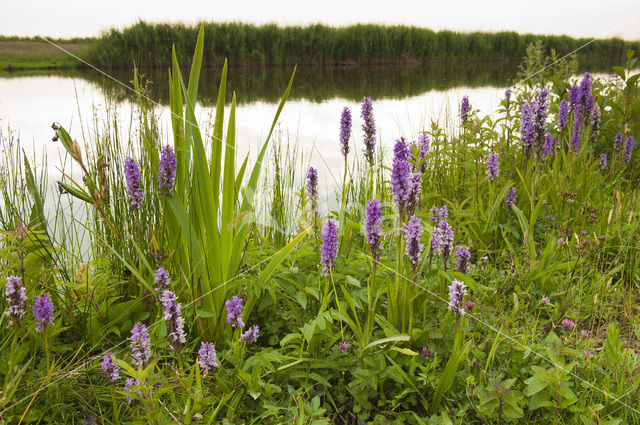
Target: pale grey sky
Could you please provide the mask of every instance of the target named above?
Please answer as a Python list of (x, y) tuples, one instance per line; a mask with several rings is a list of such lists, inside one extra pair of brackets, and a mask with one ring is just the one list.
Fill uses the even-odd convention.
[(488, 31), (511, 30), (519, 32), (562, 34), (581, 37), (595, 37), (610, 31), (606, 36), (617, 36), (632, 40), (640, 40), (640, 0), (529, 0), (453, 0), (433, 1), (429, 0), (365, 1), (333, 0), (312, 1), (306, 0), (251, 0), (211, 1), (121, 0), (100, 1), (90, 0), (0, 0), (0, 35), (18, 35), (27, 36), (40, 35), (56, 37), (91, 36), (99, 35), (100, 31), (112, 27), (125, 27), (141, 19), (153, 22), (241, 21), (254, 23), (305, 24), (321, 22), (332, 25), (344, 25), (356, 23), (404, 24), (430, 28), (435, 30), (446, 29), (465, 31), (479, 30)]

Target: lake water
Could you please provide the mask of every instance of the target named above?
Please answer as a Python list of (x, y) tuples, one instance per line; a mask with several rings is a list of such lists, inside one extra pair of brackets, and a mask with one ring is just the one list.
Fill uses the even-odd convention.
[[(339, 146), (339, 118), (345, 105), (351, 109), (353, 118), (352, 155), (361, 155), (362, 141), (360, 102), (363, 96), (372, 96), (379, 143), (389, 150), (396, 139), (402, 136), (413, 141), (433, 120), (441, 124), (455, 122), (461, 98), (467, 95), (473, 108), (483, 113), (490, 113), (497, 109), (506, 88), (516, 79), (518, 63), (475, 63), (469, 64), (398, 67), (383, 66), (346, 68), (332, 67), (302, 67), (298, 69), (290, 98), (280, 116), (277, 136), (295, 146), (305, 159), (304, 168), (308, 163), (318, 169), (325, 202), (332, 194), (332, 189), (341, 178), (343, 163)], [(51, 122), (58, 122), (68, 129), (73, 137), (92, 146), (96, 129), (116, 111), (121, 128), (126, 129), (134, 116), (133, 95), (126, 88), (94, 72), (78, 71), (74, 72), (58, 72), (42, 75), (6, 75), (0, 78), (0, 130), (5, 138), (9, 132), (20, 139), (28, 155), (34, 154), (38, 169), (45, 169), (52, 182), (60, 178), (63, 150), (60, 144), (52, 142)], [(238, 155), (255, 154), (266, 137), (280, 98), (286, 87), (292, 68), (244, 68), (229, 70), (227, 94), (230, 101), (232, 90), (236, 92), (238, 104), (236, 114)], [(149, 96), (156, 102), (165, 144), (170, 141), (170, 120), (166, 72), (147, 75), (152, 82)], [(201, 79), (197, 112), (201, 123), (206, 122), (213, 113), (220, 77), (220, 70), (204, 70)], [(128, 86), (133, 74), (120, 72), (111, 76)], [(611, 69), (607, 66), (597, 72)]]

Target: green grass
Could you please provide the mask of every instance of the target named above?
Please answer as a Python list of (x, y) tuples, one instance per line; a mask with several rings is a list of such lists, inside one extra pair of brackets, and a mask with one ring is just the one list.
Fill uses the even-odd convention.
[[(0, 38), (0, 72), (27, 70), (43, 70), (66, 69), (77, 68), (80, 62), (71, 56), (48, 43), (44, 41), (36, 39), (22, 39)], [(82, 39), (69, 41), (56, 40), (55, 42), (66, 50), (76, 55), (82, 55), (87, 52), (89, 44), (88, 40)]]

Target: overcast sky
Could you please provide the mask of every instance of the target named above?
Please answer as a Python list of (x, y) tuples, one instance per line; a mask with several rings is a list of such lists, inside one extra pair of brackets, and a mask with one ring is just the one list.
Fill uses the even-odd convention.
[(0, 35), (16, 35), (27, 36), (40, 35), (56, 37), (95, 36), (105, 29), (112, 27), (125, 27), (141, 19), (154, 22), (240, 21), (253, 23), (306, 24), (319, 22), (332, 25), (359, 23), (403, 24), (430, 28), (435, 30), (446, 29), (465, 31), (479, 30), (488, 31), (508, 30), (545, 34), (564, 34), (582, 37), (597, 37), (607, 32), (606, 36), (617, 36), (632, 40), (640, 40), (640, 0), (488, 0), (440, 1), (418, 0), (397, 1), (301, 0), (240, 0), (222, 1), (108, 0), (0, 0)]

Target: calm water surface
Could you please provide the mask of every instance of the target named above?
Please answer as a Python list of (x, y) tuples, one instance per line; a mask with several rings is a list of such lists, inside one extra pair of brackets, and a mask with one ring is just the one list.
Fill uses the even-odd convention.
[[(327, 164), (341, 164), (338, 139), (340, 114), (345, 105), (353, 111), (353, 151), (361, 151), (360, 99), (364, 96), (372, 96), (380, 143), (388, 146), (401, 135), (413, 140), (432, 120), (441, 122), (457, 110), (462, 95), (469, 95), (474, 109), (489, 113), (497, 106), (505, 88), (515, 76), (515, 65), (501, 64), (475, 64), (452, 66), (438, 65), (433, 67), (305, 68), (298, 69), (291, 96), (280, 117), (278, 128), (280, 134), (298, 147), (299, 151), (315, 163), (320, 155)], [(29, 153), (47, 153), (49, 171), (57, 176), (59, 172), (53, 166), (57, 163), (62, 147), (51, 141), (51, 122), (59, 122), (69, 130), (73, 137), (91, 144), (97, 121), (99, 129), (107, 116), (106, 110), (116, 111), (121, 128), (127, 129), (132, 118), (133, 102), (132, 92), (96, 73), (77, 72), (27, 76), (16, 75), (0, 78), (0, 128), (5, 137), (11, 129)], [(293, 69), (229, 69), (228, 99), (235, 90), (237, 98), (237, 135), (238, 153), (253, 152), (264, 141), (281, 96)], [(213, 111), (219, 83), (219, 71), (206, 70), (203, 74), (199, 95), (198, 112), (200, 123), (206, 122)], [(146, 76), (154, 82), (150, 86), (150, 97), (159, 104), (157, 108), (164, 134), (170, 138), (166, 75), (159, 73)], [(113, 77), (128, 84), (131, 73), (117, 73)]]

